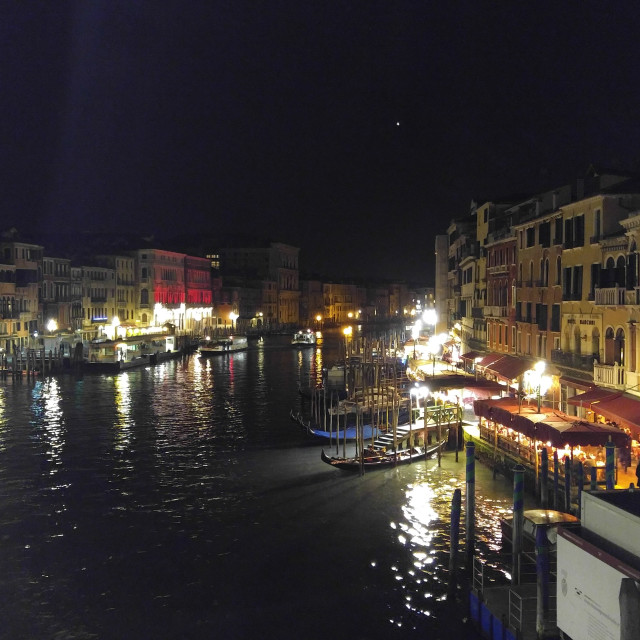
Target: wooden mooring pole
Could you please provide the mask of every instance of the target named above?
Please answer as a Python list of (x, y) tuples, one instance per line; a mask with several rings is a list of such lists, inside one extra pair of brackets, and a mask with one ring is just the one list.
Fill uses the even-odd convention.
[(524, 477), (525, 469), (521, 464), (514, 467), (513, 504), (512, 541), (512, 572), (511, 581), (514, 586), (520, 584), (520, 555), (522, 542), (524, 493)]
[(459, 535), (461, 504), (461, 491), (458, 487), (454, 492), (451, 507), (451, 524), (449, 569), (448, 598), (451, 598), (455, 593), (457, 581), (457, 574), (459, 551)]
[(540, 495), (541, 505), (543, 509), (548, 509), (548, 472), (549, 474), (548, 465), (548, 452), (546, 447), (543, 447), (541, 451), (540, 483)]
[(466, 490), (465, 535), (467, 563), (467, 568), (470, 573), (472, 571), (474, 550), (475, 548), (475, 443), (468, 441), (466, 444)]

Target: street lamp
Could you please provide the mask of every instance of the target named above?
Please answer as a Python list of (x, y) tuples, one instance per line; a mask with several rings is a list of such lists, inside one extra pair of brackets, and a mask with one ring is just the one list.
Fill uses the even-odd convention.
[(231, 321), (232, 327), (232, 332), (236, 331), (235, 330), (234, 322), (237, 320), (239, 316), (234, 312), (233, 311), (229, 313), (229, 317)]
[(527, 387), (528, 387), (530, 398), (535, 391), (537, 402), (537, 412), (540, 413), (541, 407), (542, 396), (544, 396), (551, 385), (552, 380), (550, 376), (544, 374), (546, 365), (544, 361), (538, 361), (531, 370), (528, 370), (525, 374)]
[(435, 333), (435, 329), (437, 322), (437, 313), (434, 308), (430, 308), (423, 311), (422, 318), (425, 324), (433, 326), (432, 332)]
[(413, 355), (414, 361), (416, 358), (416, 345), (419, 338), (422, 325), (421, 320), (416, 320), (412, 328), (413, 348)]

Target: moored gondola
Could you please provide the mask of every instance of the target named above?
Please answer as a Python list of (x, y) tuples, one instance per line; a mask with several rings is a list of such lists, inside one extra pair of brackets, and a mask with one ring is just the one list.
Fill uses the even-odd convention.
[[(367, 470), (385, 467), (391, 467), (432, 456), (437, 453), (438, 449), (446, 446), (447, 439), (443, 438), (439, 443), (429, 445), (426, 450), (421, 447), (415, 447), (395, 452), (382, 450), (365, 452), (364, 458), (362, 466)], [(342, 470), (353, 471), (357, 471), (361, 469), (361, 461), (359, 457), (347, 458), (330, 456), (326, 454), (323, 447), (321, 454), (321, 460), (331, 466)]]

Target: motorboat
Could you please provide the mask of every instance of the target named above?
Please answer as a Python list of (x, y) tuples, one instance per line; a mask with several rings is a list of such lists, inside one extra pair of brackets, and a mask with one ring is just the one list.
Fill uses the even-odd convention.
[(208, 339), (201, 343), (198, 349), (200, 356), (206, 356), (231, 353), (248, 349), (248, 341), (246, 336), (234, 335)]
[(309, 346), (312, 347), (316, 345), (316, 334), (308, 328), (306, 331), (302, 330), (296, 332), (292, 339), (291, 344), (298, 347), (305, 347)]

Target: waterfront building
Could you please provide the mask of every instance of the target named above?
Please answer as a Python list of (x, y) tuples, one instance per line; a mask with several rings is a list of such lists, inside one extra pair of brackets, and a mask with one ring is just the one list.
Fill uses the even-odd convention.
[(15, 333), (14, 330), (15, 323), (19, 321), (19, 313), (16, 301), (15, 268), (15, 264), (9, 263), (4, 257), (4, 251), (0, 256), (0, 350), (6, 353), (11, 352)]
[(447, 331), (448, 325), (448, 244), (449, 240), (448, 235), (444, 234), (436, 235), (435, 244), (435, 299), (436, 321), (435, 333), (439, 334)]
[(115, 298), (116, 300), (115, 315), (118, 319), (121, 326), (126, 327), (135, 327), (136, 313), (136, 278), (135, 257), (127, 255), (97, 255), (95, 264), (115, 270), (116, 279), (115, 286)]
[(81, 332), (84, 340), (90, 340), (101, 337), (104, 333), (105, 325), (113, 323), (116, 308), (115, 287), (116, 280), (114, 268), (91, 266), (81, 266), (82, 302), (83, 317)]
[[(473, 263), (477, 256), (477, 244), (475, 240), (475, 221), (469, 217), (461, 220), (453, 220), (447, 229), (448, 241), (448, 291), (447, 326), (452, 329), (461, 319), (467, 315), (467, 304), (469, 300), (469, 292), (473, 290), (473, 285), (465, 288), (465, 297), (462, 297), (462, 284), (469, 284), (469, 278), (473, 277)], [(462, 352), (466, 350), (467, 345), (462, 345)]]
[(485, 247), (487, 254), (486, 262), (487, 298), (484, 313), (487, 325), (487, 346), (490, 351), (516, 354), (516, 277), (517, 273), (516, 260), (516, 239), (511, 228), (506, 228), (504, 237), (488, 241)]
[(140, 327), (155, 327), (160, 328), (169, 323), (179, 331), (185, 331), (185, 254), (157, 249), (142, 249), (133, 252), (136, 263), (137, 294), (136, 325)]
[(39, 332), (45, 330), (49, 333), (58, 329), (71, 332), (72, 323), (71, 288), (71, 261), (67, 259), (44, 256), (42, 260), (40, 289), (39, 298), (40, 302), (39, 325)]
[(71, 265), (70, 272), (71, 276), (70, 279), (71, 293), (70, 297), (71, 301), (71, 330), (82, 339), (82, 333), (84, 320), (83, 297), (83, 272), (82, 267)]
[(184, 277), (185, 287), (185, 331), (193, 335), (203, 335), (208, 334), (213, 326), (213, 309), (211, 268), (210, 259), (195, 256), (185, 255), (184, 260), (185, 273)]
[(358, 309), (358, 293), (356, 284), (328, 282), (323, 284), (324, 312), (324, 317), (329, 321), (335, 323), (344, 323), (352, 320), (356, 317), (356, 313)]
[[(299, 300), (300, 296), (299, 281), (299, 248), (282, 243), (269, 243), (268, 246), (254, 247), (231, 247), (223, 248), (219, 251), (221, 272), (224, 278), (230, 276), (240, 276), (253, 280), (262, 280), (276, 283), (276, 305), (275, 309), (266, 301), (261, 306), (266, 308), (262, 312), (269, 323), (283, 325), (299, 325)], [(266, 287), (269, 294), (273, 293), (272, 288)]]
[(39, 300), (39, 280), (44, 248), (38, 245), (21, 242), (4, 237), (0, 243), (0, 269), (4, 281), (1, 288), (2, 294), (2, 330), (1, 339), (7, 352), (29, 348), (34, 335), (38, 330)]
[[(299, 317), (301, 325), (309, 327), (315, 327), (319, 330), (324, 316), (324, 311), (322, 281), (315, 279), (302, 279), (300, 282), (301, 293), (300, 298), (300, 308)], [(320, 317), (319, 321), (316, 319)]]
[(562, 295), (561, 264), (560, 257), (563, 248), (562, 217), (558, 207), (570, 203), (572, 195), (570, 184), (542, 193), (517, 204), (509, 213), (515, 223), (513, 227), (516, 239), (517, 269), (515, 298), (516, 328), (515, 353), (521, 355), (550, 360), (552, 351), (560, 348), (560, 322)]

